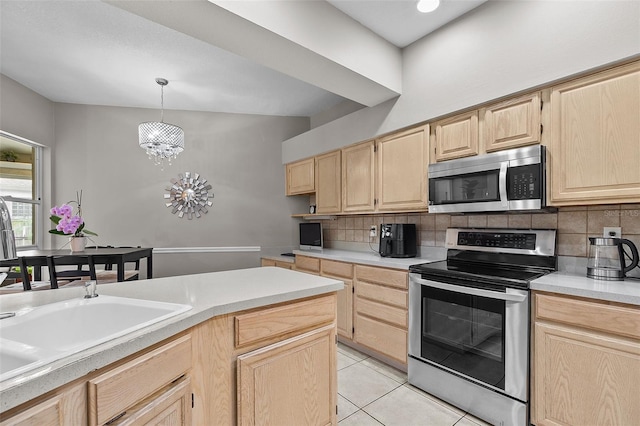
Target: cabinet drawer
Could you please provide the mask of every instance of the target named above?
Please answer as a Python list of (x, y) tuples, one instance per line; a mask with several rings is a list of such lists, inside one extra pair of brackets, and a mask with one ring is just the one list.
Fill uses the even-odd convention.
[(638, 339), (640, 335), (640, 308), (615, 304), (610, 304), (593, 301), (575, 299), (544, 294), (536, 294), (535, 320), (549, 320), (586, 328)]
[(364, 345), (403, 364), (407, 364), (407, 331), (360, 315), (356, 315), (355, 334), (355, 339), (357, 343)]
[(336, 306), (335, 295), (331, 295), (295, 303), (238, 315), (235, 318), (235, 340), (236, 348), (290, 333), (305, 330), (312, 327), (332, 322), (336, 314)]
[(296, 255), (295, 260), (295, 264), (296, 270), (318, 274), (320, 270), (320, 259), (311, 257)]
[(406, 329), (408, 325), (408, 312), (406, 309), (402, 309), (382, 304), (372, 301), (360, 298), (356, 298), (356, 312), (379, 320), (393, 324)]
[(356, 276), (358, 280), (382, 284), (388, 286), (400, 288), (406, 290), (408, 287), (408, 273), (404, 271), (394, 270), (383, 268), (356, 265)]
[(349, 263), (340, 262), (322, 259), (321, 264), (321, 275), (330, 275), (336, 277), (353, 278), (353, 265)]
[(184, 336), (145, 354), (140, 356), (88, 382), (89, 406), (89, 424), (94, 425), (101, 425), (162, 388), (191, 369), (191, 341), (190, 336)]
[(369, 299), (403, 308), (406, 310), (408, 307), (408, 294), (406, 290), (400, 290), (381, 286), (364, 282), (358, 282), (356, 292), (359, 298), (363, 297)]

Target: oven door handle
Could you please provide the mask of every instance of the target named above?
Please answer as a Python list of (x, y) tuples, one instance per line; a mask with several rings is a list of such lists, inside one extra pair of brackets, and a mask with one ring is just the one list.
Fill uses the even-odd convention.
[(526, 295), (506, 293), (492, 291), (470, 287), (465, 287), (444, 283), (425, 280), (411, 275), (411, 280), (421, 285), (459, 293), (506, 301), (515, 302), (523, 302), (527, 297)]
[(507, 206), (508, 204), (507, 176), (507, 171), (509, 163), (507, 160), (501, 163), (498, 180), (499, 184), (499, 191), (500, 201), (502, 205)]

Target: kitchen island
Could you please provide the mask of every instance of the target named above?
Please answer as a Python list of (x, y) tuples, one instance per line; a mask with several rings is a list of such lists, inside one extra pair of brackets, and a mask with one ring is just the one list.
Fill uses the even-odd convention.
[[(100, 399), (100, 388), (104, 374), (111, 374), (132, 365), (139, 371), (142, 365), (153, 365), (156, 359), (162, 360), (166, 353), (179, 355), (174, 359), (185, 359), (184, 374), (175, 378), (179, 383), (189, 380), (189, 406), (193, 397), (193, 411), (187, 416), (194, 424), (215, 421), (222, 423), (234, 422), (243, 412), (241, 404), (250, 394), (235, 366), (240, 370), (251, 364), (254, 355), (260, 357), (262, 364), (268, 363), (265, 356), (275, 349), (281, 358), (287, 355), (286, 349), (291, 346), (294, 357), (297, 347), (321, 348), (322, 361), (329, 380), (320, 387), (325, 393), (322, 403), (335, 413), (336, 370), (335, 342), (326, 343), (335, 338), (335, 292), (343, 288), (342, 281), (282, 269), (267, 267), (145, 280), (134, 282), (98, 285), (98, 294), (192, 305), (192, 309), (179, 315), (61, 359), (0, 383), (0, 409), (3, 421), (7, 416), (20, 414), (47, 400), (48, 396), (65, 401), (63, 391), (69, 390), (88, 401), (70, 417), (92, 423), (103, 423), (95, 402)], [(62, 289), (0, 296), (0, 312), (14, 311), (85, 296), (82, 288)], [(152, 360), (145, 364), (135, 364), (143, 355)], [(152, 376), (164, 370), (155, 368)]]

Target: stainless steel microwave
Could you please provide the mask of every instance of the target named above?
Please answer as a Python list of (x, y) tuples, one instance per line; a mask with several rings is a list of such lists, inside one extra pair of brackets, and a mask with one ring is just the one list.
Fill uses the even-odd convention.
[(541, 145), (531, 146), (447, 161), (429, 165), (428, 172), (429, 204), (429, 212), (436, 213), (487, 212), (496, 211), (537, 210), (546, 208), (545, 147)]

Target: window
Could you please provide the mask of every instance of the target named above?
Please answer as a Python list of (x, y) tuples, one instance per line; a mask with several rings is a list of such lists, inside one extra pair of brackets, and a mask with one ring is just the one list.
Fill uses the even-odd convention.
[(35, 143), (0, 130), (0, 194), (4, 199), (10, 212), (12, 225), (16, 240), (17, 248), (24, 247), (37, 246), (39, 241), (41, 231), (39, 225), (42, 217), (41, 204), (41, 161), (42, 147)]

